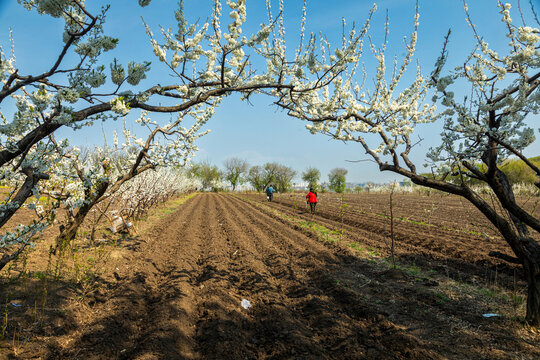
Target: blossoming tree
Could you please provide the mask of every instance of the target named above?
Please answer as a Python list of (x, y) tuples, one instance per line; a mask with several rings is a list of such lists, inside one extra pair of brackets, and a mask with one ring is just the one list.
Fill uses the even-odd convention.
[[(17, 106), (14, 114), (0, 114), (0, 172), (13, 190), (0, 207), (0, 227), (4, 225), (34, 195), (39, 198), (41, 190), (55, 172), (54, 166), (58, 164), (73, 182), (64, 186), (81, 189), (79, 201), (73, 201), (73, 222), (64, 228), (67, 240), (74, 234), (71, 230), (97, 201), (140, 172), (162, 162), (163, 155), (179, 144), (191, 141), (184, 136), (178, 137), (180, 124), (154, 125), (150, 133), (163, 135), (160, 145), (151, 137), (133, 139), (136, 150), (122, 149), (131, 156), (131, 163), (123, 173), (114, 174), (104, 161), (84, 164), (64, 139), (56, 139), (57, 130), (68, 127), (80, 132), (97, 120), (106, 121), (125, 116), (136, 109), (152, 113), (177, 113), (184, 117), (196, 115), (203, 106), (209, 115), (222, 99), (233, 93), (240, 93), (244, 99), (255, 93), (279, 94), (279, 89), (295, 89), (303, 93), (327, 85), (357, 59), (353, 58), (361, 36), (355, 35), (345, 41), (338, 57), (330, 57), (315, 64), (315, 39), (310, 39), (307, 52), (296, 51), (292, 59), (287, 59), (283, 21), (283, 0), (279, 1), (279, 15), (273, 17), (271, 3), (267, 0), (268, 22), (252, 35), (243, 36), (243, 27), (247, 17), (246, 0), (228, 1), (230, 21), (222, 27), (222, 1), (214, 0), (212, 14), (205, 23), (190, 23), (186, 20), (181, 1), (174, 15), (177, 24), (176, 31), (160, 28), (161, 36), (156, 38), (150, 26), (145, 25), (152, 49), (159, 62), (167, 68), (171, 76), (155, 80), (154, 85), (142, 89), (140, 83), (147, 75), (151, 64), (148, 60), (141, 63), (118, 59), (109, 64), (102, 63), (102, 54), (114, 50), (119, 40), (103, 32), (107, 7), (97, 12), (81, 0), (19, 0), (26, 9), (64, 20), (61, 50), (45, 71), (37, 74), (28, 74), (17, 66), (13, 41), (10, 55), (0, 47), (0, 104), (11, 101)], [(28, 244), (33, 236), (50, 224), (50, 217), (43, 215), (41, 220), (34, 224), (17, 226), (17, 230), (5, 232), (0, 241), (0, 248), (21, 243), (19, 250)], [(303, 72), (305, 63), (318, 68), (317, 81), (305, 82)], [(194, 147), (180, 149), (182, 158)], [(59, 201), (67, 201), (68, 194), (60, 192)], [(151, 1), (139, 0), (140, 6), (147, 6)], [(302, 19), (300, 45), (304, 41)], [(259, 70), (252, 64), (267, 64)], [(3, 258), (8, 262), (16, 252)]]
[[(135, 122), (150, 131), (146, 138), (139, 138), (124, 126), (123, 133), (124, 141), (120, 144), (115, 132), (113, 147), (94, 148), (89, 156), (81, 157), (79, 153), (64, 155), (63, 167), (57, 166), (51, 180), (44, 184), (45, 188), (49, 187), (47, 194), (61, 201), (66, 207), (68, 216), (66, 223), (62, 224), (60, 233), (57, 238), (55, 252), (57, 248), (63, 249), (70, 241), (74, 239), (80, 226), (94, 206), (115, 195), (120, 189), (125, 190), (124, 184), (150, 170), (161, 168), (182, 168), (186, 166), (194, 152), (198, 150), (194, 142), (201, 136), (205, 135), (208, 131), (200, 132), (201, 127), (210, 119), (214, 112), (214, 106), (199, 105), (178, 114), (176, 119), (165, 124), (161, 125), (149, 118), (148, 113), (144, 112)], [(193, 124), (188, 129), (180, 125), (189, 117), (194, 117)], [(158, 188), (150, 187), (145, 192), (151, 192)]]
[[(313, 133), (327, 134), (337, 140), (358, 142), (383, 171), (391, 171), (411, 179), (413, 183), (464, 197), (473, 204), (490, 220), (510, 246), (514, 256), (493, 252), (489, 254), (514, 263), (521, 264), (528, 284), (528, 295), (526, 320), (531, 324), (540, 325), (540, 244), (531, 236), (531, 232), (540, 233), (540, 221), (522, 207), (515, 197), (510, 183), (499, 167), (511, 155), (521, 158), (540, 178), (540, 170), (523, 155), (523, 150), (534, 141), (534, 131), (525, 124), (528, 114), (537, 114), (540, 106), (540, 31), (536, 28), (515, 25), (510, 15), (510, 4), (498, 3), (510, 47), (497, 51), (491, 49), (474, 25), (465, 4), (465, 17), (473, 30), (476, 46), (462, 64), (443, 77), (443, 67), (448, 57), (446, 47), (448, 36), (434, 70), (429, 76), (423, 75), (417, 66), (415, 77), (409, 85), (399, 85), (412, 61), (417, 42), (418, 9), (414, 21), (414, 29), (406, 44), (406, 53), (401, 62), (394, 60), (390, 75), (387, 73), (386, 40), (379, 49), (370, 40), (370, 48), (378, 64), (374, 72), (373, 87), (367, 86), (367, 73), (355, 66), (333, 79), (332, 83), (316, 91), (302, 92), (284, 89), (279, 92), (278, 104), (293, 116), (311, 123), (306, 127)], [(416, 143), (413, 137), (417, 125), (444, 121), (441, 145), (429, 151), (428, 158), (434, 169), (434, 177), (423, 176), (409, 156)], [(501, 206), (493, 205), (468, 185), (467, 179), (476, 179), (489, 186)], [(458, 101), (450, 88), (455, 82), (468, 84), (472, 91), (463, 101)], [(425, 99), (431, 90), (435, 95), (431, 102)], [(336, 50), (335, 56), (343, 56)], [(437, 111), (436, 104), (442, 109)]]

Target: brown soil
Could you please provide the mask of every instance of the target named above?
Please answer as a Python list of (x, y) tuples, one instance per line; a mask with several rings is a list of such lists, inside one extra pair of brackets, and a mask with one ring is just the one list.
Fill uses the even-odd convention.
[[(138, 237), (126, 238), (108, 254), (108, 270), (95, 278), (96, 289), (84, 292), (80, 285), (57, 281), (49, 284), (48, 307), (42, 305), (39, 318), (32, 318), (31, 307), (39, 308), (27, 299), (10, 299), (6, 306), (16, 323), (8, 322), (6, 341), (0, 342), (0, 358), (87, 359), (444, 359), (540, 359), (539, 334), (513, 319), (508, 308), (491, 308), (493, 297), (484, 298), (465, 283), (455, 281), (446, 273), (456, 271), (486, 286), (495, 284), (479, 276), (487, 272), (475, 255), (466, 255), (476, 247), (467, 245), (458, 233), (455, 253), (445, 256), (449, 249), (436, 249), (435, 237), (422, 240), (425, 234), (404, 228), (399, 241), (412, 241), (401, 247), (399, 255), (404, 261), (413, 258), (426, 264), (427, 274), (407, 270), (411, 266), (391, 269), (381, 256), (364, 256), (354, 243), (384, 249), (386, 228), (378, 222), (341, 221), (330, 212), (314, 216), (285, 203), (264, 203), (262, 197), (236, 196), (225, 194), (200, 194), (188, 201)], [(321, 231), (303, 224), (323, 224), (325, 229), (342, 230), (338, 241), (321, 241)], [(481, 313), (497, 311), (504, 316), (486, 319)], [(253, 306), (246, 310), (240, 305), (244, 298)], [(11, 283), (1, 282), (2, 293), (8, 290)], [(28, 279), (26, 289), (41, 283)], [(504, 301), (498, 299), (496, 304), (503, 307)]]
[[(424, 266), (437, 266), (440, 272), (443, 266), (447, 275), (465, 280), (473, 280), (472, 277), (481, 277), (488, 281), (495, 281), (495, 277), (502, 273), (507, 275), (506, 281), (513, 286), (515, 277), (520, 278), (520, 268), (488, 255), (491, 250), (512, 255), (510, 248), (484, 216), (468, 202), (456, 196), (423, 196), (415, 194), (396, 194), (393, 199), (395, 252), (403, 259)], [(389, 255), (391, 233), (389, 203), (389, 194), (347, 194), (342, 197), (336, 194), (320, 194), (317, 209), (317, 222), (344, 232), (349, 239), (376, 249), (385, 255)], [(270, 205), (280, 211), (310, 219), (305, 202), (305, 194), (279, 194)], [(264, 202), (261, 196), (252, 194), (243, 196), (253, 201)]]

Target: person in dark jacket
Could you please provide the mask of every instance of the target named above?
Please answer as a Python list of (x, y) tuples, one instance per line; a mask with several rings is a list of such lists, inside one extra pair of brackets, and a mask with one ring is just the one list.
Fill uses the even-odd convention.
[(275, 192), (274, 187), (273, 189), (272, 185), (271, 185), (266, 188), (266, 192), (268, 201), (270, 201), (271, 202), (273, 198), (273, 193)]
[(306, 196), (307, 203), (310, 205), (310, 208), (312, 215), (313, 213), (314, 215), (317, 202), (317, 193), (312, 189), (314, 188), (310, 188), (309, 192)]

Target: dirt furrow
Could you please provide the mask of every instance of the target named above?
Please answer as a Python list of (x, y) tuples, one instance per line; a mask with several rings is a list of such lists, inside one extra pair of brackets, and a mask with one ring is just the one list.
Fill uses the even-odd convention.
[[(303, 320), (293, 314), (291, 305), (282, 288), (290, 288), (293, 283), (301, 283), (291, 263), (290, 257), (268, 240), (272, 234), (246, 221), (245, 206), (239, 207), (231, 204), (232, 198), (218, 196), (216, 205), (223, 216), (218, 219), (224, 236), (235, 250), (229, 252), (232, 256), (227, 259), (212, 258), (217, 263), (228, 264), (230, 273), (234, 273), (235, 290), (254, 304), (252, 310), (247, 311), (243, 310), (243, 314), (250, 314), (247, 318), (237, 314), (241, 300), (227, 304), (227, 299), (222, 296), (220, 304), (233, 307), (227, 311), (215, 306), (208, 311), (208, 303), (204, 308), (205, 315), (201, 319), (199, 340), (201, 349), (205, 349), (205, 358), (275, 358), (301, 356), (305, 358), (326, 358), (324, 349), (316, 342), (310, 340), (313, 334)], [(215, 338), (223, 340), (217, 344)], [(231, 313), (236, 313), (235, 317), (231, 318)]]
[[(271, 276), (262, 271), (260, 278), (265, 285), (256, 289), (254, 315), (259, 325), (250, 334), (258, 349), (257, 358), (288, 358), (298, 356), (304, 358), (358, 358), (366, 355), (368, 350), (371, 354), (381, 353), (385, 347), (389, 351), (395, 351), (394, 357), (408, 351), (412, 348), (421, 349), (417, 340), (403, 334), (384, 318), (379, 318), (361, 301), (362, 295), (335, 285), (335, 279), (328, 274), (337, 271), (343, 264), (344, 258), (333, 253), (335, 249), (329, 250), (316, 241), (288, 227), (284, 227), (282, 223), (240, 200), (228, 197), (220, 202), (225, 207), (227, 216), (223, 229), (232, 230), (232, 235), (240, 237), (243, 246), (249, 249), (241, 260), (245, 264), (256, 263), (255, 268), (260, 268), (261, 262), (266, 266)], [(367, 334), (376, 334), (381, 325), (396, 330), (393, 339), (398, 341), (390, 341), (384, 345), (378, 343), (381, 340)], [(433, 354), (420, 350), (416, 352), (419, 358), (434, 358)], [(290, 262), (290, 258), (297, 259), (302, 255), (300, 261)], [(337, 349), (342, 349), (334, 355), (328, 355)], [(280, 341), (275, 343), (276, 333)], [(245, 236), (247, 229), (252, 235)]]
[[(411, 201), (418, 202), (418, 198), (397, 197), (394, 204), (394, 217), (396, 225), (408, 229), (413, 233), (430, 236), (434, 232), (438, 238), (447, 238), (466, 247), (472, 242), (484, 241), (487, 232), (490, 238), (491, 245), (495, 244), (505, 246), (505, 242), (478, 210), (465, 206), (461, 201), (453, 207), (444, 202), (444, 214), (434, 217), (435, 211), (441, 207), (442, 199), (437, 199), (438, 203), (427, 203), (420, 198), (420, 203), (411, 204)], [(333, 202), (319, 204), (319, 215), (338, 220), (342, 220), (351, 225), (363, 228), (369, 227), (373, 231), (383, 230), (388, 228), (389, 221), (388, 217), (389, 211), (389, 205), (382, 202), (379, 194), (378, 203), (368, 204), (361, 204), (359, 199), (334, 199)], [(278, 198), (274, 201), (290, 207), (295, 207), (297, 200), (295, 194), (293, 199), (285, 197)], [(462, 225), (471, 222), (478, 222), (482, 224), (471, 229)], [(458, 198), (447, 198), (443, 200), (458, 201), (462, 200)]]
[(100, 291), (98, 300), (91, 310), (93, 319), (76, 338), (69, 347), (51, 352), (49, 358), (90, 359), (126, 359), (173, 358), (192, 359), (197, 358), (194, 327), (185, 325), (195, 323), (196, 311), (192, 284), (196, 275), (197, 268), (196, 261), (199, 250), (196, 246), (185, 246), (186, 243), (196, 244), (198, 239), (192, 237), (204, 223), (204, 211), (205, 203), (196, 199), (191, 199), (175, 213), (162, 220), (147, 237), (146, 241), (119, 266), (115, 275), (117, 282), (108, 284), (108, 288)]
[[(246, 227), (250, 231), (250, 225), (255, 225), (254, 229), (260, 228), (263, 233), (272, 240), (276, 240), (278, 248), (280, 250), (294, 251), (294, 255), (297, 257), (299, 253), (304, 255), (315, 253), (325, 261), (335, 263), (338, 261), (332, 252), (318, 242), (307, 236), (297, 229), (292, 228), (289, 223), (280, 218), (266, 212), (261, 208), (234, 197), (228, 196), (230, 202), (234, 204), (235, 208), (240, 209), (241, 213), (239, 216), (245, 223)], [(265, 242), (259, 242), (264, 246)]]
[[(448, 229), (423, 223), (417, 224), (413, 221), (403, 220), (395, 214), (394, 219), (396, 235), (402, 242), (431, 249), (439, 247), (442, 252), (448, 252), (445, 246), (448, 242), (454, 244), (456, 248), (462, 249), (464, 254), (471, 253), (475, 248), (475, 244), (484, 238), (470, 233), (465, 234), (459, 229)], [(385, 215), (381, 214), (366, 213), (366, 211), (348, 207), (341, 210), (333, 207), (324, 208), (323, 211), (319, 206), (318, 216), (351, 226), (357, 229), (363, 229), (371, 233), (378, 233), (383, 234), (387, 239), (390, 235), (390, 220), (385, 210)], [(291, 206), (289, 202), (279, 200), (275, 202), (291, 208)], [(499, 238), (496, 242), (505, 245)]]
[[(315, 343), (306, 343), (306, 339), (311, 333), (286, 307), (286, 301), (281, 291), (282, 283), (288, 281), (281, 275), (285, 264), (275, 260), (279, 257), (290, 263), (285, 257), (267, 247), (262, 248), (256, 244), (267, 243), (267, 234), (258, 230), (247, 232), (246, 223), (241, 220), (244, 216), (224, 198), (215, 195), (216, 205), (219, 215), (216, 219), (220, 225), (219, 232), (211, 234), (220, 245), (212, 247), (209, 267), (226, 276), (229, 284), (221, 284), (217, 290), (204, 287), (202, 291), (206, 293), (205, 300), (200, 307), (201, 317), (198, 326), (198, 336), (199, 346), (205, 358), (226, 359), (261, 358), (299, 354), (303, 354), (311, 358), (325, 358), (324, 353)], [(280, 319), (286, 320), (291, 333), (281, 330), (275, 335), (272, 331), (268, 337), (269, 325), (273, 331), (280, 326)], [(240, 305), (241, 298), (249, 299), (254, 307), (249, 310), (242, 309)], [(276, 345), (276, 335), (282, 339), (283, 344)], [(214, 208), (209, 212), (209, 218), (214, 219)], [(274, 318), (276, 309), (280, 311), (280, 317)], [(229, 293), (241, 295), (230, 298)], [(257, 310), (265, 308), (263, 312)], [(289, 271), (290, 276), (295, 276)]]
[[(485, 278), (488, 282), (493, 272), (505, 274), (506, 278), (500, 279), (509, 286), (514, 286), (514, 275), (521, 270), (495, 259), (485, 256), (479, 258), (478, 253), (483, 250), (471, 239), (465, 246), (461, 241), (456, 243), (452, 240), (441, 238), (431, 234), (417, 231), (408, 227), (409, 224), (397, 223), (395, 230), (396, 254), (401, 257), (401, 261), (414, 263), (435, 269), (440, 272), (465, 281), (479, 278)], [(318, 212), (313, 219), (319, 224), (323, 225), (329, 229), (343, 231), (348, 242), (355, 242), (364, 247), (375, 249), (388, 257), (389, 251), (390, 232), (388, 223), (385, 228), (373, 227), (367, 222), (360, 225), (354, 226), (347, 222), (342, 222), (338, 219), (329, 218), (327, 214)], [(259, 199), (258, 202), (287, 214), (309, 221), (312, 219), (312, 215), (302, 210), (296, 209), (289, 204), (278, 202), (269, 203)], [(501, 251), (508, 251), (508, 249), (501, 247), (496, 247)], [(253, 201), (251, 195), (248, 201)], [(485, 254), (490, 250), (485, 249)]]
[[(463, 358), (479, 339), (460, 329), (452, 328), (453, 337), (448, 339), (446, 326), (452, 326), (445, 313), (431, 289), (401, 273), (395, 278), (375, 265), (354, 255), (352, 250), (320, 242), (316, 236), (297, 227), (274, 210), (293, 215), (294, 210), (284, 205), (274, 204), (261, 206), (229, 194), (202, 193), (187, 201), (175, 212), (164, 217), (124, 259), (115, 271), (115, 278), (96, 297), (89, 309), (91, 320), (81, 324), (76, 333), (68, 334), (66, 343), (51, 346), (50, 359), (361, 359), (418, 359)], [(467, 328), (482, 320), (484, 326), (490, 326), (487, 321), (467, 313), (466, 304), (457, 302), (452, 320)], [(474, 353), (471, 358), (504, 358), (495, 355), (504, 345), (500, 342), (497, 349), (486, 354)], [(347, 236), (360, 240), (365, 230), (355, 234), (353, 225), (346, 225)], [(328, 227), (337, 226), (334, 220), (315, 217)], [(244, 309), (242, 299), (251, 301), (251, 307)], [(498, 341), (507, 335), (501, 331)], [(411, 245), (410, 252), (420, 251)], [(440, 327), (429, 326), (432, 321)], [(299, 215), (306, 220), (311, 216)]]

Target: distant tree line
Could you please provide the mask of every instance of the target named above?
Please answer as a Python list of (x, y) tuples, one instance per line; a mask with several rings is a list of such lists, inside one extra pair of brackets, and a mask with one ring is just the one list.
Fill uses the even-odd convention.
[[(238, 186), (245, 184), (249, 184), (258, 192), (264, 191), (268, 186), (272, 185), (277, 192), (287, 192), (293, 190), (293, 180), (297, 173), (294, 169), (285, 165), (274, 162), (269, 162), (262, 165), (258, 165), (250, 166), (247, 160), (234, 157), (226, 160), (223, 164), (223, 170), (207, 161), (193, 164), (189, 173), (191, 176), (200, 180), (203, 190), (218, 191), (223, 190), (226, 186), (230, 186), (234, 192)], [(328, 183), (320, 183), (321, 174), (319, 170), (310, 166), (305, 171), (301, 173), (301, 179), (307, 183), (307, 188), (311, 188), (317, 191), (324, 191), (329, 190), (341, 193), (345, 191), (347, 170), (343, 168), (338, 168), (332, 169), (328, 175)]]
[[(271, 184), (279, 192), (287, 192), (293, 190), (293, 179), (299, 173), (290, 167), (276, 162), (269, 162), (262, 165), (251, 166), (247, 160), (235, 157), (225, 160), (222, 169), (208, 161), (193, 164), (189, 173), (193, 177), (199, 179), (202, 185), (202, 190), (220, 191), (229, 186), (234, 192), (240, 185), (249, 184), (258, 192), (264, 191)], [(341, 193), (348, 191), (359, 192), (364, 188), (357, 186), (353, 189), (347, 189), (346, 183), (347, 169), (343, 168), (334, 168), (328, 174), (328, 182), (321, 182), (321, 172), (317, 168), (309, 167), (304, 171), (300, 173), (300, 178), (306, 183), (306, 187), (319, 192), (331, 191)], [(535, 173), (520, 159), (510, 159), (502, 163), (500, 168), (506, 175), (512, 184), (535, 184), (536, 178)], [(540, 168), (540, 156), (528, 159)], [(450, 174), (448, 178), (452, 181), (459, 182), (458, 176)], [(425, 173), (421, 175), (431, 179), (438, 174)], [(475, 185), (477, 181), (472, 178), (466, 179), (470, 185)], [(481, 171), (485, 165), (477, 164)]]

